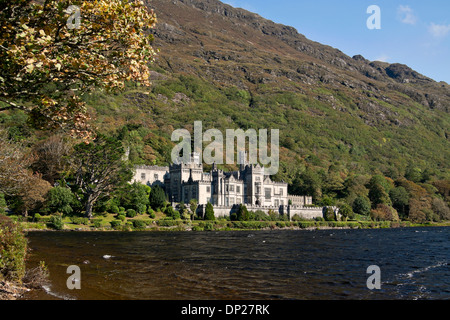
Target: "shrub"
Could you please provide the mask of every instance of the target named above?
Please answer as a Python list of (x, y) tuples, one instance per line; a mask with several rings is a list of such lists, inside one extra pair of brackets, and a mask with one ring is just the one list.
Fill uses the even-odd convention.
[(143, 204), (138, 204), (137, 206), (136, 204), (137, 212), (140, 214), (144, 214), (147, 210), (147, 206)]
[(94, 219), (93, 222), (93, 227), (96, 228), (101, 228), (102, 226), (102, 219)]
[(145, 221), (141, 220), (133, 220), (132, 223), (134, 228), (137, 229), (145, 229), (147, 225)]
[(203, 227), (197, 226), (193, 226), (192, 229), (192, 231), (204, 231)]
[(89, 223), (89, 219), (85, 217), (70, 217), (70, 219), (71, 223), (81, 225), (79, 224), (88, 225)]
[(121, 221), (122, 221), (122, 222), (126, 220), (126, 216), (124, 215), (118, 215), (116, 218)]
[(172, 215), (173, 219), (181, 219), (181, 216), (179, 211), (175, 210), (174, 210)]
[(114, 221), (110, 221), (110, 224), (113, 229), (119, 228), (122, 224), (122, 221), (118, 220), (112, 220)]
[(57, 230), (62, 230), (64, 227), (64, 223), (61, 216), (59, 215), (54, 215), (52, 216), (51, 216), (48, 223), (47, 224), (48, 227)]
[(48, 283), (48, 279), (49, 275), (48, 267), (46, 266), (44, 261), (40, 261), (39, 266), (27, 270), (23, 279), (23, 283), (25, 284), (27, 288), (39, 289), (43, 287), (44, 285)]
[(128, 209), (126, 212), (126, 216), (130, 218), (134, 218), (136, 215), (136, 211), (133, 209)]
[(163, 212), (168, 216), (171, 217), (173, 217), (175, 211), (173, 207), (171, 206), (167, 206)]
[(158, 226), (165, 227), (169, 227), (178, 226), (182, 224), (182, 221), (176, 221), (172, 219), (170, 220), (164, 219), (166, 220), (161, 220), (157, 221)]
[(116, 205), (112, 205), (110, 211), (112, 212), (110, 213), (118, 214), (120, 211), (119, 207)]
[(249, 213), (245, 205), (241, 204), (240, 205), (237, 214), (237, 219), (240, 221), (248, 221), (250, 220)]
[(156, 215), (153, 211), (151, 214), (150, 212), (150, 217), (151, 219), (155, 219), (156, 217)]
[(7, 217), (0, 214), (0, 277), (7, 280), (21, 282), (21, 281), (25, 274), (25, 260), (27, 249), (27, 241), (20, 226)]
[(210, 231), (214, 230), (214, 224), (212, 223), (205, 223), (204, 228), (205, 231)]
[(286, 226), (285, 222), (282, 222), (278, 221), (277, 223), (276, 221), (276, 226), (279, 228), (285, 228)]

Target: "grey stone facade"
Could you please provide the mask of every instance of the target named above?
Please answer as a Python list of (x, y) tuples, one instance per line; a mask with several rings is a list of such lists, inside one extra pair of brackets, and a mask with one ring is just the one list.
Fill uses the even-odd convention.
[(307, 196), (294, 196), (288, 195), (288, 184), (283, 182), (275, 182), (264, 174), (264, 167), (259, 165), (241, 164), (238, 171), (228, 172), (219, 169), (214, 164), (210, 172), (205, 172), (198, 156), (194, 153), (189, 164), (173, 164), (168, 167), (148, 166), (136, 166), (133, 180), (152, 186), (159, 185), (163, 187), (171, 203), (183, 203), (187, 204), (193, 199), (197, 200), (200, 210), (209, 202), (214, 206), (217, 217), (231, 214), (240, 204), (246, 205), (249, 210), (261, 210), (266, 212), (270, 210), (291, 216), (298, 214), (310, 218), (322, 216), (322, 208), (310, 208), (305, 206), (312, 204), (312, 198)]

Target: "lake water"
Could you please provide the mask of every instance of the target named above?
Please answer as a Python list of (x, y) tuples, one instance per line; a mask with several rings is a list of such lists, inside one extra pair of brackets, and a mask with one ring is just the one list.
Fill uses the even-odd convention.
[[(31, 251), (28, 267), (36, 266), (41, 259), (49, 266), (50, 282), (45, 291), (36, 291), (27, 295), (25, 299), (62, 299), (185, 300), (248, 300), (291, 299), (301, 300), (342, 299), (400, 299), (404, 300), (423, 299), (450, 299), (450, 228), (406, 228), (402, 229), (297, 231), (177, 232), (28, 232)], [(71, 265), (78, 265), (81, 271), (81, 290), (69, 290), (66, 285), (67, 269)], [(366, 284), (368, 277), (367, 268), (372, 265), (379, 265), (381, 273), (381, 290), (369, 290)]]

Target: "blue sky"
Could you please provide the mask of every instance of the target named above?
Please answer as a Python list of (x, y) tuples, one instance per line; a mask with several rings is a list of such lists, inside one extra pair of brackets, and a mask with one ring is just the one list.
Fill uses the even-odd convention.
[[(402, 63), (427, 76), (437, 81), (445, 81), (450, 84), (450, 1), (442, 0), (321, 0), (221, 0), (225, 3), (257, 13), (263, 17), (273, 21), (294, 27), (309, 39), (337, 48), (349, 56), (360, 54), (370, 61), (378, 60), (393, 63)], [(381, 12), (381, 29), (369, 29), (366, 22), (372, 14), (367, 13), (367, 8), (372, 5), (377, 5)]]

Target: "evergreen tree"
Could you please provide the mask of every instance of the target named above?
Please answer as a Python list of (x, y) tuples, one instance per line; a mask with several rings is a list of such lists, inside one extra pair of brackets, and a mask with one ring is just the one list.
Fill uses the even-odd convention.
[(156, 185), (157, 186), (153, 187), (150, 193), (149, 199), (149, 203), (151, 207), (155, 210), (157, 210), (163, 207), (165, 203), (166, 199), (166, 196), (164, 191), (160, 186)]
[(209, 201), (207, 205), (206, 204), (205, 215), (205, 220), (215, 220), (214, 210), (212, 205)]
[(80, 143), (74, 147), (75, 183), (77, 189), (75, 194), (81, 194), (80, 200), (83, 204), (85, 208), (85, 216), (91, 218), (94, 205), (101, 196), (109, 195), (118, 188), (132, 179), (132, 172), (125, 161), (123, 160), (124, 150), (121, 142), (111, 137), (97, 134), (96, 138), (90, 144)]
[(248, 221), (249, 219), (249, 213), (245, 205), (241, 204), (239, 207), (237, 214), (237, 219), (240, 221)]

